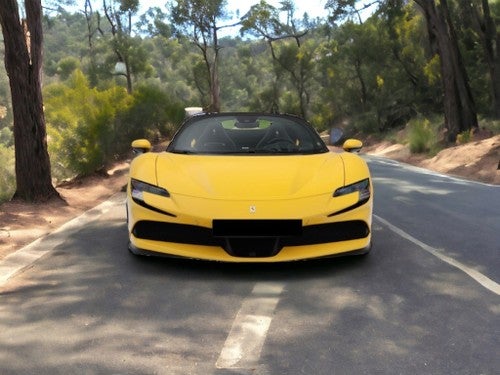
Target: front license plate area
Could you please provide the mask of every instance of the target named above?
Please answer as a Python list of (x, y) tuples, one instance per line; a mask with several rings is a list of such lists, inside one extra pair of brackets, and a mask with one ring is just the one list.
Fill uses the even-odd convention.
[(259, 220), (217, 219), (212, 222), (213, 234), (214, 237), (235, 237), (254, 238), (279, 237), (300, 236), (302, 233), (302, 220), (293, 219), (277, 220)]

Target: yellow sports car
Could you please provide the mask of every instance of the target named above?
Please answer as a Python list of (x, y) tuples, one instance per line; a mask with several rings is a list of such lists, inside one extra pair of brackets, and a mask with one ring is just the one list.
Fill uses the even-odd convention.
[(304, 119), (290, 115), (254, 113), (202, 113), (187, 118), (169, 144), (165, 152), (153, 153), (149, 141), (142, 139), (133, 141), (132, 146), (137, 155), (131, 163), (127, 192), (127, 218), (131, 253), (145, 255), (163, 255), (229, 262), (278, 262), (350, 254), (365, 254), (370, 250), (373, 196), (369, 170), (364, 160), (355, 153), (363, 146), (360, 141), (349, 139), (343, 144), (344, 152), (331, 152), (316, 131)]

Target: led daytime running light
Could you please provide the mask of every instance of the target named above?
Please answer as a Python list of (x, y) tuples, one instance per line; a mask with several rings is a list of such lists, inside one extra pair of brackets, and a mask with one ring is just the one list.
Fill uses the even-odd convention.
[(165, 197), (170, 197), (170, 195), (166, 189), (153, 185), (135, 179), (131, 179), (131, 194), (133, 198), (142, 201), (144, 201), (143, 193), (146, 192), (148, 193)]
[(341, 196), (356, 192), (359, 192), (359, 200), (367, 200), (370, 196), (370, 184), (369, 179), (365, 179), (358, 182), (340, 188), (335, 191), (333, 195), (335, 197)]

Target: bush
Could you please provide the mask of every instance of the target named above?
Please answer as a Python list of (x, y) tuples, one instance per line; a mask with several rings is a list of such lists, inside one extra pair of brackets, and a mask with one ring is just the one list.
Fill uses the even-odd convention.
[(158, 87), (150, 84), (138, 86), (133, 93), (133, 99), (132, 103), (125, 112), (120, 115), (120, 127), (119, 129), (120, 137), (127, 149), (133, 139), (142, 138), (147, 138), (152, 139), (160, 137), (170, 137), (176, 128), (173, 124), (178, 125), (184, 117), (184, 106), (171, 100), (169, 94)]
[(438, 142), (438, 135), (437, 126), (432, 124), (428, 119), (422, 119), (418, 118), (411, 121), (409, 125), (408, 137), (407, 141), (408, 141), (409, 148), (411, 153), (426, 153), (431, 152), (436, 150)]
[(13, 146), (14, 142), (13, 132), (7, 127), (2, 128), (4, 129), (0, 129), (0, 144), (5, 146), (8, 147)]
[(490, 119), (481, 118), (480, 120), (480, 124), (481, 128), (488, 130), (486, 131), (490, 131), (495, 135), (500, 134), (500, 120)]
[(15, 191), (15, 168), (14, 147), (7, 147), (1, 144), (0, 145), (0, 159), (3, 161), (0, 164), (0, 203), (7, 201), (12, 197)]
[(119, 146), (116, 141), (116, 114), (126, 111), (133, 101), (124, 88), (115, 86), (103, 91), (88, 87), (89, 83), (81, 71), (76, 70), (66, 84), (56, 84), (48, 86), (45, 91), (45, 101), (47, 125), (47, 130), (49, 138), (49, 150), (51, 157), (54, 177), (59, 178), (73, 177), (75, 175), (88, 175), (107, 164), (113, 158), (115, 151)]
[(179, 124), (184, 115), (184, 107), (170, 99), (169, 95), (154, 85), (140, 85), (130, 96), (123, 87), (115, 86), (102, 90), (91, 88), (88, 81), (81, 71), (76, 70), (67, 82), (47, 86), (45, 90), (45, 101), (49, 150), (51, 155), (53, 176), (58, 179), (62, 179), (79, 175), (88, 175), (108, 164), (129, 151), (131, 140), (145, 137), (154, 140), (171, 134), (174, 129), (173, 123)]
[(473, 129), (469, 129), (471, 130), (460, 132), (457, 136), (456, 143), (459, 145), (465, 144), (469, 142), (473, 139)]
[(353, 131), (356, 133), (360, 132), (364, 134), (373, 134), (379, 132), (379, 127), (378, 120), (376, 114), (372, 111), (368, 111), (357, 115), (353, 118), (353, 127), (354, 127)]

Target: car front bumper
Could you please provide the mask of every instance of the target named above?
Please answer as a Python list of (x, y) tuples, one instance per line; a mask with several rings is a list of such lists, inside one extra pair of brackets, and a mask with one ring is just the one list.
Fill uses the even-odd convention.
[(363, 205), (337, 215), (328, 214), (332, 210), (328, 208), (319, 214), (306, 216), (300, 220), (292, 219), (297, 213), (289, 214), (289, 218), (276, 220), (265, 217), (248, 219), (249, 214), (243, 219), (235, 218), (220, 220), (211, 220), (207, 217), (190, 216), (186, 221), (184, 216), (172, 216), (152, 211), (129, 200), (128, 206), (130, 250), (134, 253), (148, 255), (164, 255), (197, 259), (230, 262), (281, 262), (335, 256), (354, 253), (367, 253), (371, 244), (371, 227), (372, 199)]

